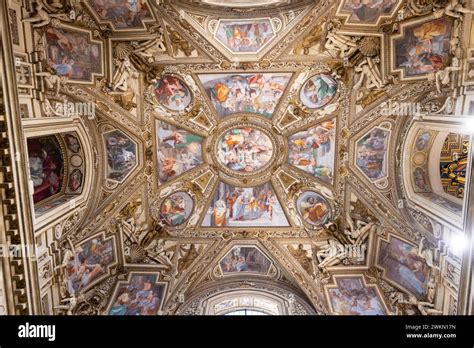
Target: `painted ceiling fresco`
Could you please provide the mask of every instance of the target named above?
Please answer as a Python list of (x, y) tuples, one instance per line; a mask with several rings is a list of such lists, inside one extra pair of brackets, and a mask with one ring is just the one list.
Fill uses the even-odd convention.
[[(14, 37), (19, 117), (24, 124), (25, 178), (30, 185), (22, 194), (30, 212), (31, 228), (38, 243), (38, 292), (41, 296), (41, 314), (151, 315), (237, 313), (248, 310), (269, 314), (322, 314), (349, 315), (458, 314), (462, 252), (451, 249), (450, 241), (465, 235), (469, 207), (471, 135), (464, 123), (474, 100), (474, 44), (463, 36), (471, 27), (471, 8), (459, 1), (384, 0), (358, 1), (213, 1), (88, 0), (81, 2), (40, 0), (43, 6), (11, 24), (12, 33), (28, 32)], [(22, 1), (10, 0), (18, 4), (14, 11), (19, 19)], [(34, 47), (34, 58), (27, 47)]]

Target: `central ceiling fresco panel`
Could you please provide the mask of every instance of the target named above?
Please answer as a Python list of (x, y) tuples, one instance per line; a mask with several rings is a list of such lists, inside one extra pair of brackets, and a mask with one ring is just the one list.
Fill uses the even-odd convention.
[(243, 74), (239, 73), (237, 74), (205, 74), (199, 75), (199, 79), (205, 91), (215, 108), (216, 112), (219, 117), (224, 117), (232, 114), (241, 112), (254, 113), (271, 118), (280, 100), (286, 89), (292, 73), (259, 73)]
[(239, 172), (251, 172), (259, 169), (269, 162), (273, 153), (273, 146), (269, 137), (261, 131), (250, 127), (246, 128), (235, 128), (228, 131), (219, 139), (217, 153), (219, 161), (231, 170)]

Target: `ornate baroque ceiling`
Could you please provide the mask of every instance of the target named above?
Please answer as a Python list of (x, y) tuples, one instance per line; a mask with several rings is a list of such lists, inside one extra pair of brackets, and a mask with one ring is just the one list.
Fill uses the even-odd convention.
[(22, 199), (23, 236), (34, 244), (35, 261), (26, 261), (29, 283), (24, 296), (5, 301), (5, 312), (55, 314), (219, 314), (241, 309), (273, 314), (456, 314), (465, 312), (461, 274), (464, 254), (449, 241), (465, 240), (470, 224), (469, 193), (471, 140), (464, 121), (472, 115), (474, 58), (470, 6), (457, 1), (385, 0), (349, 1), (270, 0), (266, 1), (163, 0), (9, 0), (9, 29), (15, 74), (10, 82), (19, 90), (14, 113), (21, 121), (21, 130), (16, 130), (14, 146), (29, 155), (19, 163), (17, 199)]

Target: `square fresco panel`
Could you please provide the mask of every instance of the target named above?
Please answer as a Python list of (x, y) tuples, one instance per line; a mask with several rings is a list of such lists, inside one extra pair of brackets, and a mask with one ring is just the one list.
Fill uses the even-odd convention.
[(418, 248), (395, 237), (391, 237), (390, 242), (381, 241), (378, 259), (378, 265), (383, 268), (385, 277), (400, 285), (418, 297), (422, 297), (426, 293), (427, 287), (427, 283), (429, 279), (429, 268), (423, 259), (418, 256), (417, 252)]
[(142, 20), (152, 20), (153, 18), (147, 5), (145, 0), (88, 0), (89, 3), (97, 14), (101, 21), (109, 21), (117, 29), (125, 29), (142, 28), (144, 25)]
[(450, 40), (452, 29), (452, 22), (446, 18), (441, 18), (424, 23), (420, 23), (405, 27), (403, 31), (403, 37), (394, 40), (395, 58), (395, 69), (404, 69), (404, 75), (408, 77), (415, 76), (420, 76), (443, 69), (449, 65)]
[(223, 117), (240, 112), (255, 113), (266, 117), (271, 118), (281, 97), (286, 89), (288, 83), (291, 77), (291, 73), (262, 73), (257, 74), (203, 74), (198, 76), (202, 85), (215, 108), (218, 116)]
[(299, 132), (289, 137), (288, 147), (289, 145), (288, 163), (328, 183), (332, 183), (334, 167), (335, 145), (335, 119), (333, 119), (319, 124), (306, 130)]
[(390, 131), (378, 128), (375, 128), (356, 142), (356, 164), (359, 168), (371, 181), (375, 181), (379, 179), (384, 178), (387, 174), (387, 165), (386, 160)]
[(221, 182), (218, 186), (205, 217), (202, 226), (207, 227), (252, 227), (263, 226), (267, 227), (274, 226), (289, 226), (287, 219), (271, 185), (267, 183), (256, 187), (242, 188), (237, 187)]
[(137, 151), (136, 144), (123, 133), (119, 129), (103, 135), (106, 144), (108, 168), (107, 175), (109, 179), (121, 182), (134, 169), (137, 164)]
[(46, 54), (48, 65), (60, 76), (64, 76), (71, 80), (85, 82), (93, 82), (93, 75), (102, 73), (103, 69), (102, 64), (102, 50), (100, 44), (91, 42), (89, 33), (74, 30), (66, 28), (47, 27), (45, 31), (46, 43), (47, 47)]
[(376, 23), (381, 16), (385, 16), (389, 15), (393, 11), (397, 4), (399, 0), (345, 0), (341, 13), (346, 14), (350, 14), (349, 21), (350, 23), (354, 23), (367, 24)]
[(156, 282), (159, 275), (153, 274), (135, 274), (131, 276), (130, 281), (124, 284), (123, 282), (119, 285), (108, 313), (110, 315), (156, 315), (161, 307), (165, 292), (165, 284), (157, 284)]
[(225, 275), (237, 273), (256, 273), (266, 275), (268, 272), (271, 264), (267, 257), (258, 249), (255, 247), (235, 246), (220, 262), (220, 266), (223, 273)]
[(256, 53), (276, 36), (269, 19), (262, 19), (260, 20), (221, 20), (218, 26), (215, 36), (219, 41), (233, 53)]
[(29, 164), (30, 178), (34, 185), (33, 201), (35, 205), (59, 193), (62, 187), (64, 178), (64, 162), (62, 154), (62, 150), (57, 138), (54, 136), (41, 136), (43, 137), (28, 138), (27, 141)]
[(359, 276), (357, 277), (352, 277), (336, 278), (337, 288), (332, 288), (328, 289), (328, 292), (333, 313), (340, 315), (385, 315), (386, 313), (381, 300), (374, 286), (367, 287), (369, 286), (364, 285), (363, 278)]
[(108, 268), (116, 259), (114, 248), (113, 239), (104, 240), (102, 236), (99, 236), (79, 245), (75, 249), (74, 258), (67, 263), (67, 286), (68, 290), (71, 295), (79, 292), (91, 285), (97, 279), (106, 273)]
[(199, 136), (161, 121), (157, 121), (157, 145), (158, 149), (157, 154), (159, 182), (164, 183), (198, 166), (203, 163), (202, 150), (202, 144), (203, 138)]

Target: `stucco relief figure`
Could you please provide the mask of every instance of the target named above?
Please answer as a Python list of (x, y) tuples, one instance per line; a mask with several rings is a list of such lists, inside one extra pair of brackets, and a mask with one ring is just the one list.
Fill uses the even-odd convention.
[[(375, 89), (379, 89), (383, 88), (386, 82), (377, 65), (381, 61), (377, 56), (375, 59), (367, 57), (353, 69), (359, 78), (353, 87), (353, 91), (358, 91), (362, 86), (369, 90)], [(361, 99), (358, 93), (357, 95), (357, 99)]]
[(117, 62), (116, 65), (117, 67), (113, 77), (112, 84), (112, 89), (121, 91), (125, 92), (129, 90), (129, 80), (134, 78), (138, 78), (138, 72), (133, 66), (129, 58), (126, 58)]
[(77, 299), (74, 295), (69, 298), (64, 298), (66, 299), (61, 300), (61, 305), (54, 306), (54, 309), (59, 310), (66, 313), (68, 315), (73, 315), (73, 312), (78, 303), (78, 297)]
[(444, 69), (438, 71), (432, 75), (435, 81), (438, 93), (442, 93), (442, 87), (448, 85), (452, 82), (454, 82), (454, 76), (453, 78), (454, 73), (461, 70), (461, 68), (459, 65), (459, 61), (455, 56), (452, 60), (452, 64)]
[(459, 0), (450, 0), (444, 9), (439, 10), (435, 11), (435, 16), (440, 17), (444, 14), (451, 17), (457, 18), (461, 18), (465, 15), (474, 13), (474, 10), (471, 10), (467, 8), (462, 4), (461, 4)]
[(347, 255), (346, 249), (343, 244), (334, 239), (329, 239), (326, 244), (320, 247), (316, 254), (318, 262), (318, 266), (321, 270), (326, 271), (327, 267), (334, 266), (342, 262), (342, 261)]
[(166, 58), (172, 58), (164, 53), (168, 50), (167, 49), (165, 43), (164, 34), (164, 30), (162, 26), (157, 27), (159, 28), (149, 29), (156, 34), (155, 38), (147, 40), (138, 44), (134, 46), (134, 51), (135, 53), (149, 62), (157, 61), (160, 56), (166, 56)]
[(48, 89), (53, 90), (55, 91), (55, 95), (58, 95), (61, 85), (65, 85), (66, 84), (68, 80), (66, 76), (61, 76), (54, 74), (51, 73), (47, 71), (43, 71), (45, 72), (38, 72), (37, 71), (36, 76), (43, 77), (43, 79)]
[(50, 14), (43, 9), (44, 6), (42, 2), (37, 2), (35, 8), (35, 13), (31, 17), (25, 18), (21, 21), (28, 23), (32, 23), (32, 28), (40, 28), (45, 26), (51, 23), (52, 19), (59, 19), (67, 21), (69, 17), (65, 14)]
[(331, 51), (336, 54), (341, 58), (348, 56), (355, 52), (357, 49), (357, 44), (351, 37), (342, 34), (338, 34), (334, 28), (330, 29), (328, 32), (326, 37), (326, 41), (324, 46), (327, 50)]
[(355, 220), (355, 225), (353, 221), (348, 212), (346, 214), (346, 219), (348, 226), (344, 229), (344, 233), (351, 243), (359, 245), (365, 242), (365, 241), (371, 233), (375, 232), (377, 227), (376, 227), (375, 223), (371, 222), (366, 222), (359, 220)]
[(436, 265), (435, 266), (434, 255), (433, 250), (426, 248), (424, 250), (424, 243), (425, 237), (421, 237), (418, 249), (418, 256), (423, 259), (425, 260), (426, 264), (430, 267), (434, 269), (440, 269), (440, 267)]
[(409, 294), (408, 299), (398, 299), (398, 303), (401, 304), (406, 304), (414, 306), (419, 310), (422, 315), (436, 315), (443, 314), (443, 312), (434, 308), (434, 304), (426, 301), (422, 301), (418, 300), (415, 296), (410, 295)]

